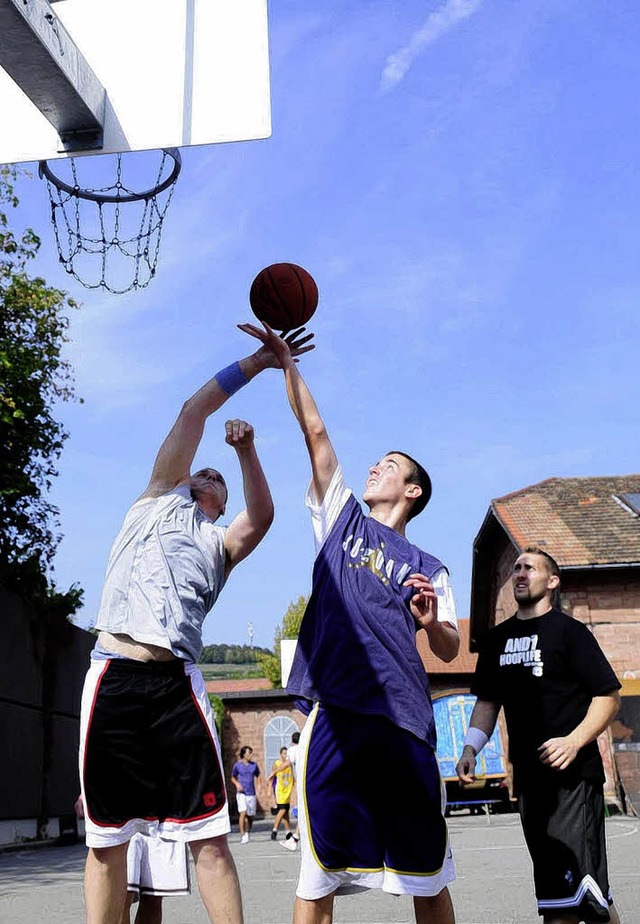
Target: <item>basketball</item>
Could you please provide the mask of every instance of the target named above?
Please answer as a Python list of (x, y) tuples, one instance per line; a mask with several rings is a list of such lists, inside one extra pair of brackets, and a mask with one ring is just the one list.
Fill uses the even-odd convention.
[(288, 332), (307, 323), (314, 313), (318, 303), (318, 290), (315, 280), (304, 268), (292, 263), (275, 263), (261, 270), (255, 278), (251, 286), (249, 297), (251, 308), (258, 319), (265, 322), (277, 331)]

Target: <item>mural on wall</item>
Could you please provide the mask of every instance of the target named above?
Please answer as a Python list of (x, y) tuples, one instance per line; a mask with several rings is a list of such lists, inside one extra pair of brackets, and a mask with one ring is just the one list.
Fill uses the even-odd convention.
[(611, 727), (616, 767), (622, 788), (627, 810), (640, 815), (640, 695), (622, 695), (621, 700), (621, 708)]
[(640, 696), (622, 696), (621, 701), (621, 708), (616, 718), (612, 724), (612, 733), (615, 751), (640, 751)]

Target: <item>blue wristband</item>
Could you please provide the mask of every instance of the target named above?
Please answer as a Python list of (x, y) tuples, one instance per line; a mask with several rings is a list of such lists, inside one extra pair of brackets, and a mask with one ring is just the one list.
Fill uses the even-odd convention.
[(240, 367), (239, 362), (235, 362), (222, 370), (215, 375), (215, 378), (221, 388), (229, 397), (234, 394), (241, 388), (248, 383), (248, 379)]

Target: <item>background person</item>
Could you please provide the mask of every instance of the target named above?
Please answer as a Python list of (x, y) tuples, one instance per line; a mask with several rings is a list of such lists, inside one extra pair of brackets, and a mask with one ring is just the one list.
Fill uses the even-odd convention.
[(189, 861), (186, 844), (138, 833), (131, 838), (127, 852), (127, 898), (121, 924), (130, 924), (130, 915), (132, 906), (138, 901), (134, 924), (162, 924), (162, 903), (164, 897), (187, 895), (191, 892)]
[[(297, 731), (292, 734), (291, 743), (287, 749), (287, 758), (281, 766), (281, 770), (290, 766), (294, 775), (294, 787), (297, 780), (297, 763), (300, 750), (300, 732)], [(296, 806), (294, 810), (296, 821), (295, 830), (286, 832), (285, 840), (280, 842), (282, 846), (292, 851), (296, 850), (299, 842), (299, 823), (298, 810)]]
[(546, 551), (530, 546), (516, 560), (511, 581), (518, 608), (514, 616), (489, 630), (482, 644), (471, 690), (477, 697), (457, 772), (462, 784), (475, 780), (476, 757), (493, 732), (500, 707), (504, 707), (509, 739), (509, 749), (525, 838), (533, 864), (538, 910), (546, 924), (619, 921), (609, 890), (604, 823), (603, 766), (596, 739), (618, 713), (620, 684), (592, 633), (584, 624), (552, 606), (561, 581), (558, 565)]
[(270, 836), (271, 840), (276, 840), (279, 827), (282, 822), (289, 838), (291, 834), (290, 820), (289, 816), (291, 796), (293, 790), (294, 778), (292, 764), (287, 758), (287, 748), (283, 746), (280, 750), (280, 756), (274, 763), (272, 771), (268, 778), (268, 782), (275, 780), (274, 797), (277, 811)]
[[(166, 896), (177, 896), (190, 894), (191, 888), (188, 856), (186, 845), (151, 837), (141, 834), (136, 834), (130, 840), (127, 851), (127, 895), (120, 924), (130, 924), (130, 915), (133, 904), (138, 903), (134, 924), (162, 924), (162, 899)], [(77, 819), (85, 819), (84, 806), (80, 795), (74, 806)]]
[(257, 800), (255, 786), (255, 781), (260, 775), (259, 767), (251, 758), (253, 750), (250, 746), (243, 746), (240, 750), (239, 755), (240, 759), (233, 766), (231, 778), (236, 790), (236, 798), (239, 815), (239, 828), (241, 836), (241, 845), (249, 842), (254, 817), (257, 809)]

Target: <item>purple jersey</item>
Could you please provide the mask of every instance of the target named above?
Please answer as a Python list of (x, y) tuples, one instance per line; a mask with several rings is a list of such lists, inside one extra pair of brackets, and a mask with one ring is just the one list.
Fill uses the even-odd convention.
[(365, 515), (354, 496), (350, 494), (320, 549), (314, 565), (312, 593), (302, 622), (296, 652), (287, 687), (288, 692), (303, 700), (299, 705), (306, 713), (314, 701), (360, 713), (381, 714), (435, 747), (436, 739), (428, 678), (416, 646), (416, 624), (407, 605), (415, 590), (402, 584), (412, 572), (421, 573), (430, 578), (443, 566), (439, 560), (423, 552), (394, 530)]
[(238, 780), (245, 795), (252, 796), (256, 794), (255, 785), (255, 778), (259, 776), (260, 772), (256, 763), (252, 761), (246, 763), (243, 761), (237, 761), (234, 765), (232, 771), (232, 776)]

